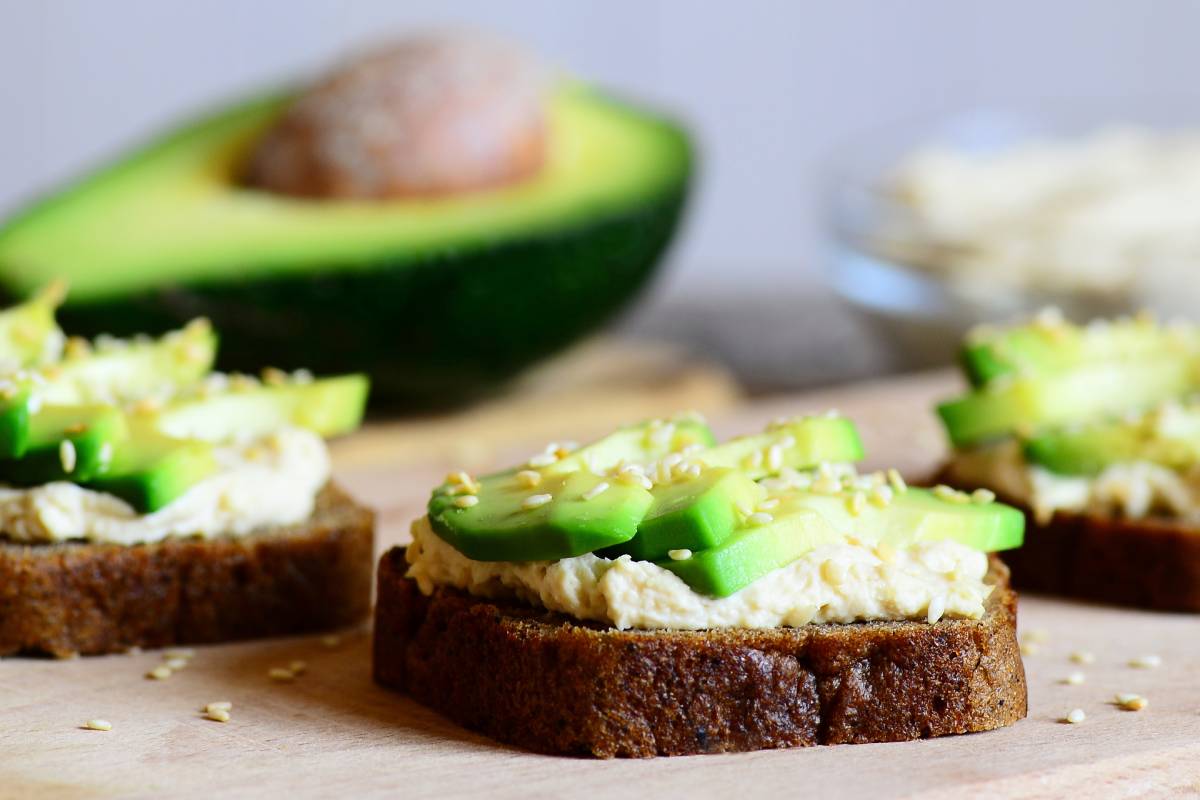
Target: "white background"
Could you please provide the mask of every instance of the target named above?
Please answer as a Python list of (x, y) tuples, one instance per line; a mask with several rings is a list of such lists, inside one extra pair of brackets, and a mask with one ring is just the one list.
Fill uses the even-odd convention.
[(718, 292), (728, 286), (799, 287), (819, 271), (815, 182), (823, 157), (842, 137), (896, 120), (990, 104), (1121, 96), (1200, 97), (1200, 2), (1010, 0), (1002, 3), (946, 2), (587, 2), (427, 2), (416, 0), (207, 0), (187, 3), (164, 0), (0, 0), (0, 212), (192, 110), (324, 65), (346, 49), (410, 28), (466, 23), (505, 32), (539, 49), (548, 59), (600, 83), (673, 109), (692, 123), (704, 153), (704, 176), (693, 215), (666, 288), (668, 296)]

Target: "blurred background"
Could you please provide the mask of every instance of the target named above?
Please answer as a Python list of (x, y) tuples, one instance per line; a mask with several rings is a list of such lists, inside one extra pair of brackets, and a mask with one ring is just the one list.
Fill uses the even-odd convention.
[[(587, 80), (684, 120), (701, 154), (689, 212), (652, 291), (617, 322), (616, 334), (627, 339), (680, 344), (736, 375), (739, 386), (756, 393), (838, 382), (941, 362), (962, 319), (912, 335), (918, 321), (965, 314), (941, 299), (909, 298), (916, 289), (855, 259), (854, 235), (861, 232), (861, 201), (841, 197), (846, 172), (881, 170), (934, 138), (945, 122), (985, 108), (1034, 115), (1037, 125), (1076, 133), (1146, 117), (1186, 123), (1195, 118), (1195, 34), (1200, 28), (1200, 3), (1182, 0), (1136, 3), (1119, 0), (1015, 1), (999, 4), (930, 0), (900, 4), (875, 2), (702, 4), (675, 0), (565, 3), (549, 0), (510, 3), (447, 1), (208, 0), (205, 4), (143, 0), (1, 1), (0, 100), (5, 111), (0, 139), (0, 215), (176, 121), (252, 90), (316, 74), (347, 53), (405, 31), (465, 25), (503, 34)], [(1146, 299), (1118, 291), (1116, 308)], [(863, 285), (893, 306), (853, 292)], [(1023, 310), (1023, 298), (995, 312)]]

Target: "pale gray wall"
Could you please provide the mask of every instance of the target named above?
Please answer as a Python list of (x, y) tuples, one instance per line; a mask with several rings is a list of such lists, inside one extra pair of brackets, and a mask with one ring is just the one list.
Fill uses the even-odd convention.
[(692, 121), (705, 151), (705, 180), (668, 289), (673, 294), (747, 283), (798, 285), (815, 272), (814, 178), (824, 153), (846, 135), (890, 120), (990, 103), (1110, 95), (1197, 96), (1200, 2), (1111, 0), (977, 2), (747, 2), (617, 1), (456, 2), (377, 0), (208, 0), (197, 2), (151, 0), (0, 0), (0, 210), (190, 110), (322, 64), (346, 48), (412, 27), (463, 23), (498, 29), (526, 41), (557, 61), (604, 84), (671, 106)]

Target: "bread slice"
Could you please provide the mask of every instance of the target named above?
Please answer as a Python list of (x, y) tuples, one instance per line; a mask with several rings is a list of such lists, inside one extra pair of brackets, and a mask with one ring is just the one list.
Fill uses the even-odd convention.
[[(1018, 589), (1061, 595), (1100, 602), (1167, 611), (1200, 612), (1200, 527), (1170, 518), (1127, 519), (1085, 514), (1057, 513), (1047, 522), (1039, 523), (1029, 508), (1009, 497), (998, 496), (1001, 501), (1022, 509), (1026, 515), (1025, 541), (1021, 548), (1003, 552), (1002, 557), (1011, 570), (1013, 583)], [(949, 473), (944, 471), (937, 480), (960, 489), (973, 490), (979, 486), (955, 485)]]
[(378, 683), (401, 690), (466, 727), (514, 745), (547, 754), (638, 757), (736, 751), (823, 744), (896, 741), (995, 729), (1026, 716), (1026, 683), (1016, 635), (1016, 595), (1008, 588), (1006, 568), (994, 559), (991, 580), (998, 582), (983, 619), (824, 625), (763, 630), (619, 631), (512, 602), (485, 600), (444, 588), (427, 597), (407, 577), (403, 547), (386, 552), (380, 564), (374, 638), (374, 675)]
[(322, 490), (311, 518), (302, 524), (269, 529), (246, 536), (209, 539), (172, 539), (145, 545), (70, 543), (29, 545), (0, 541), (0, 655), (28, 652), (62, 656), (119, 652), (134, 646), (157, 647), (174, 644), (215, 642), (332, 629), (358, 622), (369, 614), (373, 560), (374, 516), (331, 483)]

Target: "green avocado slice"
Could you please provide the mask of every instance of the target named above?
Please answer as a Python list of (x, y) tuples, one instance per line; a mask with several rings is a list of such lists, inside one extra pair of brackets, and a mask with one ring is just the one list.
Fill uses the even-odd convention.
[(152, 513), (164, 507), (198, 483), (216, 472), (217, 464), (211, 443), (173, 439), (140, 429), (135, 435), (124, 440), (116, 449), (109, 469), (99, 476), (85, 483), (88, 488), (112, 494), (124, 500), (140, 513)]
[(754, 480), (776, 474), (783, 468), (804, 469), (813, 467), (822, 462), (855, 462), (864, 458), (864, 450), (855, 425), (848, 419), (835, 416), (808, 416), (775, 424), (765, 433), (737, 437), (696, 455), (696, 459), (710, 466), (736, 468)]
[(1200, 331), (1189, 325), (1162, 327), (1147, 319), (1125, 319), (1082, 326), (1055, 319), (1051, 321), (1034, 322), (1002, 328), (983, 327), (969, 334), (960, 355), (966, 375), (974, 387), (980, 387), (1005, 376), (1046, 376), (1091, 364), (1165, 357), (1193, 359), (1200, 355)]
[(1092, 424), (1043, 432), (1023, 443), (1027, 461), (1057, 473), (1090, 476), (1098, 474), (1111, 465), (1124, 462), (1145, 461), (1176, 469), (1188, 468), (1200, 462), (1200, 407), (1172, 405), (1154, 410), (1137, 418), (1128, 420), (1108, 420)]
[(349, 432), (360, 426), (370, 384), (364, 375), (346, 375), (304, 382), (290, 381), (277, 384), (253, 384), (240, 388), (236, 385), (224, 391), (181, 399), (164, 408), (157, 417), (158, 429), (169, 436), (218, 442), (241, 438), (256, 438), (288, 426), (305, 428), (327, 437)]
[(1200, 388), (1200, 374), (1195, 363), (1187, 359), (1160, 356), (1133, 361), (1091, 364), (1052, 375), (1004, 379), (939, 405), (937, 409), (954, 446), (964, 446), (1017, 433), (1028, 436), (1039, 430), (1071, 423), (1085, 423), (1133, 411), (1141, 411)]
[(297, 200), (247, 188), (242, 181), (247, 153), (292, 99), (278, 94), (235, 105), (176, 130), (0, 224), (0, 293), (27, 298), (51, 275), (67, 278), (73, 290), (60, 315), (67, 328), (87, 335), (165, 330), (181, 323), (185, 315), (204, 314), (223, 332), (222, 368), (254, 371), (266, 364), (325, 372), (366, 371), (392, 400), (443, 406), (498, 387), (519, 370), (601, 325), (640, 291), (665, 249), (683, 211), (692, 169), (692, 149), (684, 129), (664, 117), (579, 85), (563, 85), (548, 98), (548, 159), (537, 175), (512, 185), (445, 196), (378, 201)]
[(558, 459), (550, 451), (534, 456), (528, 464), (529, 468), (538, 469), (547, 474), (571, 472), (586, 469), (598, 474), (604, 473), (623, 464), (648, 465), (671, 454), (712, 446), (716, 442), (712, 432), (704, 422), (687, 416), (671, 420), (657, 419), (624, 427), (603, 438), (571, 451)]
[(28, 418), (28, 428), (25, 450), (19, 458), (0, 459), (0, 481), (15, 485), (28, 486), (62, 480), (81, 483), (108, 471), (116, 449), (129, 434), (125, 416), (113, 406), (46, 406)]
[[(607, 478), (584, 470), (568, 473), (555, 473), (544, 476), (535, 488), (524, 485), (515, 471), (481, 478), (478, 495), (457, 494), (442, 488), (429, 501), (429, 518), (434, 532), (466, 557), (480, 561), (541, 561), (574, 557), (629, 540), (654, 501), (650, 492), (640, 485)], [(466, 497), (478, 498), (474, 505), (463, 506)], [(530, 505), (530, 498), (546, 499), (542, 504)]]

